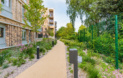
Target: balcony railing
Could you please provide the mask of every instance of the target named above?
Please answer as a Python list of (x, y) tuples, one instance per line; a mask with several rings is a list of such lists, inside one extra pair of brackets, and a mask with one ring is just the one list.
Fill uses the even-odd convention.
[(49, 24), (49, 26), (53, 26), (53, 24)]
[(53, 17), (53, 14), (50, 14), (50, 17)]
[(53, 20), (48, 21), (51, 22), (53, 22)]

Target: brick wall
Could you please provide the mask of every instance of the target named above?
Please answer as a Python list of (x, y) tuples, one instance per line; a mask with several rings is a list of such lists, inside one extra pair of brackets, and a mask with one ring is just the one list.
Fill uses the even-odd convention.
[[(8, 25), (6, 25), (6, 37), (5, 38), (7, 47), (8, 46), (15, 46), (22, 43), (22, 28), (14, 26)], [(28, 44), (29, 42), (29, 30), (26, 30), (26, 40)], [(31, 42), (35, 41), (34, 40), (34, 32), (31, 32)]]
[(8, 46), (14, 46), (22, 43), (22, 28), (9, 25), (6, 25), (6, 37), (5, 38), (7, 47)]
[[(12, 0), (12, 12), (13, 18), (11, 19), (4, 16), (0, 15), (0, 23), (4, 24), (6, 30), (5, 33), (6, 37), (5, 35), (6, 45), (9, 46), (15, 46), (19, 44), (22, 44), (22, 31), (24, 24), (22, 22), (22, 6), (24, 5), (24, 1), (22, 0)], [(25, 28), (26, 30), (26, 40), (28, 44), (29, 42), (29, 31), (31, 31), (27, 28)], [(34, 40), (34, 32), (31, 32), (31, 42), (35, 41)], [(27, 4), (29, 4), (29, 0), (27, 0)], [(1, 2), (1, 0), (0, 0), (0, 4)]]

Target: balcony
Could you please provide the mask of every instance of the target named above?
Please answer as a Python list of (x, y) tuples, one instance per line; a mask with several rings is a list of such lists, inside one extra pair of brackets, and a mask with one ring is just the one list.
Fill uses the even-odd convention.
[(53, 24), (49, 24), (49, 26), (55, 26)]
[(50, 21), (48, 22), (53, 24), (53, 20), (48, 20)]
[(49, 14), (50, 18), (53, 18), (53, 13), (51, 13)]

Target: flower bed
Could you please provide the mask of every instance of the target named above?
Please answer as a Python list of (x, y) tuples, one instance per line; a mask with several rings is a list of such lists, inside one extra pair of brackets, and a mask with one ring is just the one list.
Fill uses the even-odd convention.
[[(40, 48), (40, 57), (42, 53), (42, 55), (45, 55), (46, 52), (48, 52), (48, 50), (52, 49), (53, 45), (52, 47), (52, 39), (43, 39), (42, 41), (38, 42), (25, 45), (19, 44), (21, 45), (19, 45), (15, 48), (8, 49), (1, 52), (0, 55), (0, 71), (1, 69), (0, 73), (0, 78), (3, 77), (4, 78), (4, 76), (1, 76), (1, 74), (5, 72), (6, 71), (3, 72), (1, 71), (9, 67), (12, 68), (10, 67), (14, 66), (18, 68), (24, 64), (30, 62), (28, 61), (32, 61), (32, 60), (37, 58), (35, 58), (36, 56), (36, 49), (38, 45)], [(56, 39), (55, 41), (55, 45), (57, 43)], [(5, 76), (6, 78), (6, 75)]]
[[(88, 75), (87, 74), (87, 78), (123, 78), (123, 68), (122, 70), (123, 65), (121, 62), (120, 66), (120, 69), (118, 70), (115, 69), (115, 60), (113, 58), (109, 57), (106, 56), (102, 54), (96, 53), (91, 49), (89, 49), (88, 48), (87, 53), (83, 51), (87, 48), (86, 47), (84, 43), (81, 44), (83, 45), (77, 45), (80, 44), (79, 42), (75, 41), (65, 40), (61, 39), (61, 41), (63, 41), (66, 45), (67, 43), (68, 49), (66, 50), (69, 50), (71, 48), (76, 48), (78, 51), (79, 56), (82, 56), (83, 60), (83, 62), (79, 64), (79, 68), (80, 68), (85, 71), (86, 71)], [(73, 43), (74, 41), (74, 45), (71, 45), (71, 43)]]

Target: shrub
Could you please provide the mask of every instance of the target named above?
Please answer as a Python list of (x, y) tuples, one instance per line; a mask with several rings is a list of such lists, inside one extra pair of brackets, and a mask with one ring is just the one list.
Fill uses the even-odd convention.
[(47, 43), (43, 45), (46, 50), (50, 50), (52, 47), (51, 43)]
[(10, 50), (5, 50), (1, 52), (0, 55), (0, 66), (2, 66), (2, 65), (6, 59), (10, 57), (12, 55), (8, 52), (10, 52)]
[(70, 70), (70, 73), (73, 73), (73, 70)]
[(20, 59), (18, 63), (17, 64), (18, 68), (19, 67), (23, 64), (25, 64), (26, 61), (24, 59)]
[(91, 63), (93, 66), (95, 64), (95, 60), (88, 56), (84, 56), (83, 59), (83, 61)]
[(99, 72), (97, 70), (91, 63), (84, 62), (80, 64), (79, 67), (86, 71), (88, 73), (88, 77), (91, 78), (98, 78)]
[[(114, 41), (110, 34), (106, 33), (103, 34), (93, 40), (94, 41), (89, 43), (91, 43), (91, 47), (93, 48), (94, 52), (98, 52), (107, 56), (108, 56), (115, 53), (114, 48), (113, 49), (112, 45), (114, 42)], [(110, 49), (109, 50), (109, 48), (110, 48)]]
[(54, 42), (55, 46), (57, 44), (57, 40), (55, 40)]
[(8, 68), (10, 66), (7, 64), (3, 64), (2, 69)]
[(32, 53), (29, 57), (29, 59), (34, 59), (35, 57)]
[(13, 58), (12, 63), (13, 66), (17, 65), (18, 61), (16, 58)]
[(96, 70), (98, 69), (95, 69), (91, 64), (88, 68), (87, 72), (89, 73), (89, 78), (98, 78), (98, 73), (100, 73)]
[[(28, 47), (26, 51), (26, 52), (29, 56), (35, 53), (36, 50), (34, 48), (30, 47)], [(35, 51), (34, 52), (34, 50), (35, 50)]]
[(40, 47), (39, 51), (44, 53), (45, 51), (46, 53), (45, 48), (41, 47)]
[(82, 50), (78, 50), (78, 54), (81, 56), (85, 56), (86, 55)]
[(105, 62), (110, 63), (114, 63), (115, 61), (115, 59), (109, 56), (110, 57), (106, 57), (104, 56), (102, 57)]
[(120, 39), (118, 43), (119, 45), (119, 59), (122, 63), (123, 61), (123, 39)]

